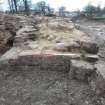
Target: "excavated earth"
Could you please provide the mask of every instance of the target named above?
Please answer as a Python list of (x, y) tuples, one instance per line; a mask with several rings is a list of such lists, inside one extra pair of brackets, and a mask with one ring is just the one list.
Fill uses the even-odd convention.
[[(99, 58), (98, 56), (99, 48), (96, 42), (92, 40), (90, 36), (83, 32), (78, 30), (75, 25), (71, 20), (67, 18), (53, 17), (47, 17), (41, 16), (43, 17), (35, 16), (28, 17), (22, 16), (13, 16), (5, 14), (1, 14), (1, 21), (4, 23), (0, 24), (4, 27), (0, 36), (1, 38), (3, 32), (4, 36), (0, 42), (0, 49), (4, 49), (4, 51), (0, 50), (1, 55), (0, 60), (0, 105), (105, 105), (105, 80), (103, 76), (97, 68), (96, 64)], [(5, 33), (8, 31), (9, 35)], [(5, 49), (8, 45), (9, 47)]]

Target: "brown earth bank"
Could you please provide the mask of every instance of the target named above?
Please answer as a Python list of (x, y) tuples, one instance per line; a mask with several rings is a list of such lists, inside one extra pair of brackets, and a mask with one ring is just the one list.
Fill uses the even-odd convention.
[[(105, 81), (99, 66), (97, 66), (97, 62), (99, 62), (101, 58), (97, 55), (100, 51), (100, 48), (97, 43), (97, 41), (92, 38), (90, 34), (85, 33), (79, 29), (80, 27), (72, 22), (69, 18), (53, 17), (37, 16), (33, 16), (25, 17), (25, 16), (1, 14), (1, 21), (3, 22), (2, 26), (4, 27), (2, 32), (4, 35), (0, 34), (0, 36), (3, 36), (2, 41), (3, 43), (0, 48), (4, 49), (3, 53), (0, 49), (0, 53), (3, 55), (0, 58), (0, 104), (3, 105), (105, 105)], [(9, 50), (5, 49), (9, 45)], [(6, 34), (7, 31), (10, 35)]]

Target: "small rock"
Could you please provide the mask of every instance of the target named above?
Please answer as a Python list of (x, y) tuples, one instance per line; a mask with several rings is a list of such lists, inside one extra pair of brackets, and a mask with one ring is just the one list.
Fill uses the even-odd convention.
[(46, 38), (50, 41), (55, 39), (55, 36), (51, 35), (48, 36), (50, 37)]
[(94, 62), (98, 61), (99, 58), (98, 55), (91, 55), (88, 54), (84, 55), (84, 58), (85, 60), (90, 62)]
[(92, 42), (82, 42), (81, 45), (81, 49), (87, 52), (87, 53), (96, 54), (98, 53), (99, 49), (99, 48), (96, 43)]
[(61, 43), (62, 39), (60, 37), (56, 37), (55, 42), (57, 43)]
[(76, 43), (78, 42), (73, 41), (69, 43), (67, 47), (69, 52), (74, 52), (75, 51), (76, 52), (80, 50), (80, 44)]
[(77, 24), (75, 24), (75, 28), (79, 30), (80, 28), (81, 27)]
[(54, 50), (64, 52), (68, 51), (67, 45), (64, 43), (57, 43), (54, 48)]

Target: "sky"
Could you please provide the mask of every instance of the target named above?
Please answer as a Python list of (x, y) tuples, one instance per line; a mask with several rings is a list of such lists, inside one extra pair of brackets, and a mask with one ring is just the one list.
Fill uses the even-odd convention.
[[(101, 5), (102, 7), (105, 6), (105, 0), (44, 0), (49, 4), (51, 4), (49, 5), (57, 10), (60, 6), (64, 6), (68, 9), (66, 10), (72, 11), (80, 9), (81, 11), (88, 3), (92, 3), (91, 4), (96, 6), (98, 5)], [(39, 1), (41, 0), (33, 0), (34, 3)]]
[[(98, 4), (102, 6), (102, 7), (105, 6), (105, 0), (43, 0), (45, 1), (52, 7), (56, 9), (54, 10), (59, 10), (57, 9), (61, 6), (65, 6), (67, 10), (72, 11), (80, 9), (81, 11), (88, 3), (92, 3), (90, 4), (97, 6)], [(6, 0), (1, 0), (4, 2), (2, 8), (5, 10), (7, 7), (6, 2), (8, 1)], [(32, 0), (33, 3), (39, 2), (40, 1), (44, 1), (42, 0)]]

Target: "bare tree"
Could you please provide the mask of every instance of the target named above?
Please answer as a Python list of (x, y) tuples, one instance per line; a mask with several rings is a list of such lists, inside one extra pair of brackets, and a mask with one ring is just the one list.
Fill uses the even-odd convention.
[(59, 8), (59, 16), (65, 16), (65, 13), (66, 7), (62, 6)]
[(39, 1), (41, 2), (37, 2), (36, 5), (37, 9), (39, 12), (40, 13), (45, 14), (43, 15), (49, 14), (53, 12), (53, 9), (44, 1)]
[(46, 2), (45, 1), (41, 1), (37, 3), (38, 8), (41, 13), (45, 14), (45, 10)]
[(24, 12), (25, 10), (26, 15), (29, 15), (30, 6), (29, 2), (31, 2), (31, 0), (23, 0), (24, 6), (24, 10), (25, 8)]
[(9, 10), (12, 11), (11, 2), (11, 0), (8, 0)]
[(17, 0), (13, 0), (15, 9), (16, 14), (17, 12)]
[[(20, 6), (20, 5), (23, 6), (25, 13), (28, 15), (28, 12), (29, 12), (29, 5), (28, 5), (28, 2), (29, 0), (8, 0), (8, 5), (9, 5), (9, 8), (11, 13), (12, 12), (13, 14), (14, 12), (17, 13)], [(21, 3), (20, 3), (21, 2)], [(21, 4), (22, 4), (22, 5)]]
[(15, 13), (13, 12), (17, 12), (17, 0), (8, 0), (8, 4), (9, 6), (10, 12)]

